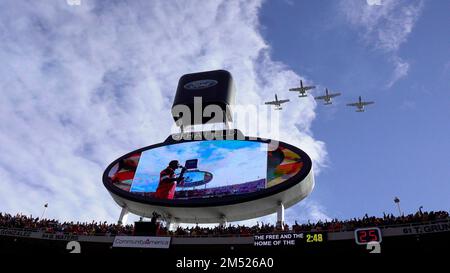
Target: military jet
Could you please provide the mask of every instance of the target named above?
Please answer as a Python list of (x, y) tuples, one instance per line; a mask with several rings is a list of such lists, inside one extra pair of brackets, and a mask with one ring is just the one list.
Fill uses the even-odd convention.
[(316, 88), (314, 87), (316, 86), (303, 86), (303, 83), (301, 79), (300, 82), (300, 87), (292, 88), (288, 90), (291, 91), (299, 92), (299, 97), (307, 97), (307, 92), (305, 91)]
[(364, 110), (364, 106), (372, 104), (374, 104), (374, 102), (372, 101), (367, 101), (369, 102), (362, 101), (362, 99), (360, 95), (359, 97), (359, 101), (354, 103), (350, 103), (346, 105), (349, 106), (353, 106), (357, 107), (356, 112), (362, 112), (366, 111)]
[(316, 100), (324, 100), (324, 105), (328, 105), (332, 104), (332, 98), (336, 97), (341, 95), (341, 93), (329, 93), (328, 89), (326, 87), (325, 94), (326, 95), (320, 96), (315, 97)]
[(281, 104), (291, 101), (289, 99), (283, 100), (278, 100), (277, 94), (275, 94), (275, 101), (273, 101), (265, 102), (266, 105), (273, 105), (275, 106), (275, 110), (282, 110)]

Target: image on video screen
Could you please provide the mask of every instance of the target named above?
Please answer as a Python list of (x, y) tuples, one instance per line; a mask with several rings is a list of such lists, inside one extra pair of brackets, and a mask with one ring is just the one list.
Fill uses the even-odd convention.
[(122, 160), (111, 169), (109, 177), (115, 186), (125, 191), (150, 198), (161, 199), (187, 200), (191, 199), (220, 197), (232, 195), (237, 195), (255, 192), (280, 184), (298, 173), (303, 166), (302, 160), (297, 153), (281, 146), (273, 147), (267, 143), (254, 141), (228, 140), (213, 140), (211, 141), (194, 141), (158, 147), (134, 154)]

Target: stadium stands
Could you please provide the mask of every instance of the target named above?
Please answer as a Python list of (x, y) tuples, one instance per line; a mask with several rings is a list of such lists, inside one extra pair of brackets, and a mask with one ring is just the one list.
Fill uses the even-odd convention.
[[(97, 255), (108, 254), (142, 254), (160, 262), (162, 261), (174, 270), (179, 259), (190, 258), (209, 258), (221, 263), (221, 257), (230, 257), (227, 261), (235, 264), (237, 258), (246, 257), (274, 259), (276, 269), (287, 269), (303, 255), (319, 257), (342, 255), (369, 255), (396, 256), (400, 254), (448, 253), (447, 247), (450, 243), (450, 222), (449, 213), (445, 211), (429, 212), (420, 212), (399, 217), (388, 215), (377, 217), (365, 216), (361, 218), (342, 221), (337, 220), (300, 224), (296, 223), (292, 226), (285, 226), (284, 231), (271, 224), (258, 224), (253, 226), (231, 225), (224, 227), (181, 227), (174, 231), (169, 231), (154, 218), (152, 222), (138, 223), (135, 228), (133, 225), (123, 226), (101, 222), (82, 223), (78, 222), (60, 222), (56, 220), (42, 219), (19, 214), (15, 215), (0, 213), (0, 254), (18, 254), (53, 253), (57, 254), (76, 253)], [(367, 230), (379, 230), (379, 239), (375, 245), (359, 244), (356, 240), (360, 237), (354, 229), (367, 227)], [(297, 236), (296, 240), (282, 239), (293, 235)], [(154, 247), (165, 242), (165, 248)], [(138, 231), (138, 226), (145, 227), (142, 233)], [(148, 247), (149, 242), (155, 242), (153, 247)], [(281, 245), (274, 244), (283, 241)]]
[(43, 219), (35, 218), (32, 216), (27, 216), (20, 214), (14, 215), (0, 213), (0, 228), (17, 228), (31, 230), (37, 230), (52, 234), (60, 233), (64, 234), (87, 235), (133, 235), (133, 226), (131, 225), (122, 226), (120, 225), (103, 223), (94, 221), (90, 223), (70, 222), (65, 222), (61, 223), (57, 220), (53, 219)]
[[(438, 220), (449, 220), (449, 214), (447, 211), (427, 212), (418, 211), (417, 213), (397, 217), (391, 214), (380, 217), (370, 217), (366, 215), (362, 218), (357, 218), (341, 221), (336, 219), (329, 221), (321, 221), (314, 223), (299, 224), (296, 222), (293, 226), (285, 225), (284, 230), (277, 229), (275, 225), (261, 223), (250, 227), (242, 225), (231, 225), (224, 227), (219, 226), (213, 227), (179, 227), (174, 231), (169, 231), (163, 225), (159, 224), (158, 235), (183, 236), (249, 236), (276, 232), (280, 233), (299, 232), (318, 232), (322, 231), (331, 232), (335, 232), (352, 231), (358, 228), (367, 227), (383, 227), (403, 225), (413, 223), (430, 222)], [(115, 224), (109, 224), (105, 222), (94, 222), (89, 223), (73, 222), (65, 222), (61, 223), (57, 220), (53, 219), (41, 219), (20, 214), (14, 215), (0, 213), (0, 228), (17, 228), (31, 230), (37, 230), (52, 234), (52, 233), (82, 235), (133, 235), (134, 229), (133, 225), (128, 225), (124, 226)]]
[(224, 186), (212, 188), (199, 189), (183, 191), (176, 191), (175, 197), (181, 199), (202, 198), (219, 197), (234, 194), (243, 194), (257, 191), (265, 188), (265, 179), (261, 179), (259, 180), (253, 181), (245, 183), (229, 185), (230, 186)]

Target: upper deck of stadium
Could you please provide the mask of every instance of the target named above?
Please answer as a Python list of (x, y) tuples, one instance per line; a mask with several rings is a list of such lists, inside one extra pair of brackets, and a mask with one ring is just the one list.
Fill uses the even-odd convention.
[[(288, 252), (311, 254), (343, 254), (348, 253), (365, 254), (369, 253), (366, 245), (358, 245), (355, 241), (355, 230), (362, 228), (378, 228), (382, 236), (381, 249), (383, 254), (392, 254), (397, 251), (410, 252), (430, 252), (444, 250), (450, 241), (450, 222), (449, 213), (445, 211), (431, 212), (419, 212), (413, 214), (400, 216), (386, 215), (382, 217), (364, 217), (341, 221), (336, 220), (313, 223), (286, 225), (283, 230), (271, 224), (259, 224), (254, 226), (232, 225), (224, 227), (180, 227), (174, 231), (169, 231), (163, 226), (157, 223), (152, 234), (146, 234), (160, 238), (170, 238), (170, 249), (175, 255), (180, 255), (194, 249), (198, 253), (218, 254), (231, 250), (236, 253), (251, 250), (251, 253), (265, 253), (274, 246), (267, 246), (262, 238), (278, 238), (284, 234), (301, 234), (302, 238), (311, 234), (320, 234), (324, 239), (307, 241), (287, 246), (277, 246), (280, 251), (277, 255)], [(74, 241), (80, 244), (83, 253), (147, 252), (163, 252), (169, 250), (153, 249), (142, 247), (114, 248), (114, 241), (118, 238), (135, 238), (135, 230), (133, 225), (124, 226), (102, 222), (81, 223), (77, 222), (60, 222), (56, 220), (42, 219), (19, 215), (0, 214), (0, 252), (23, 252), (43, 250), (52, 252), (65, 253), (70, 252), (67, 248), (68, 242)]]

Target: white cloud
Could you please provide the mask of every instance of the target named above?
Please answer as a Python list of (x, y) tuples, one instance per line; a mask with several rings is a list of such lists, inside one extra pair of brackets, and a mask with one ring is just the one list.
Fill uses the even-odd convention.
[(392, 63), (394, 64), (394, 71), (387, 85), (388, 88), (392, 87), (399, 79), (407, 75), (410, 67), (409, 63), (396, 56), (392, 59)]
[[(282, 64), (272, 61), (268, 53), (268, 47), (258, 31), (258, 17), (261, 1), (192, 1), (178, 2), (160, 1), (98, 2), (84, 1), (78, 6), (71, 6), (61, 1), (48, 2), (32, 1), (0, 2), (0, 58), (2, 62), (0, 69), (2, 98), (0, 102), (0, 203), (1, 211), (31, 213), (40, 216), (44, 202), (49, 202), (48, 215), (63, 220), (116, 220), (119, 210), (101, 183), (102, 170), (114, 159), (130, 150), (161, 141), (168, 135), (173, 121), (169, 111), (178, 79), (183, 73), (223, 68), (231, 71), (235, 78), (239, 99), (252, 104), (260, 104), (277, 90), (284, 90), (301, 78)], [(301, 147), (313, 157), (317, 171), (326, 157), (324, 143), (313, 139), (310, 127), (315, 117), (315, 101), (310, 99), (303, 104), (288, 105), (283, 113), (282, 140)]]
[(367, 4), (370, 5), (382, 5), (382, 1), (380, 0), (366, 0)]
[(362, 30), (362, 37), (366, 44), (393, 56), (394, 73), (386, 86), (390, 87), (399, 79), (407, 75), (409, 67), (409, 64), (398, 56), (398, 51), (401, 45), (406, 42), (408, 37), (421, 13), (424, 4), (424, 0), (383, 0), (380, 5), (370, 4), (355, 0), (345, 0), (340, 3), (341, 10), (351, 24)]

